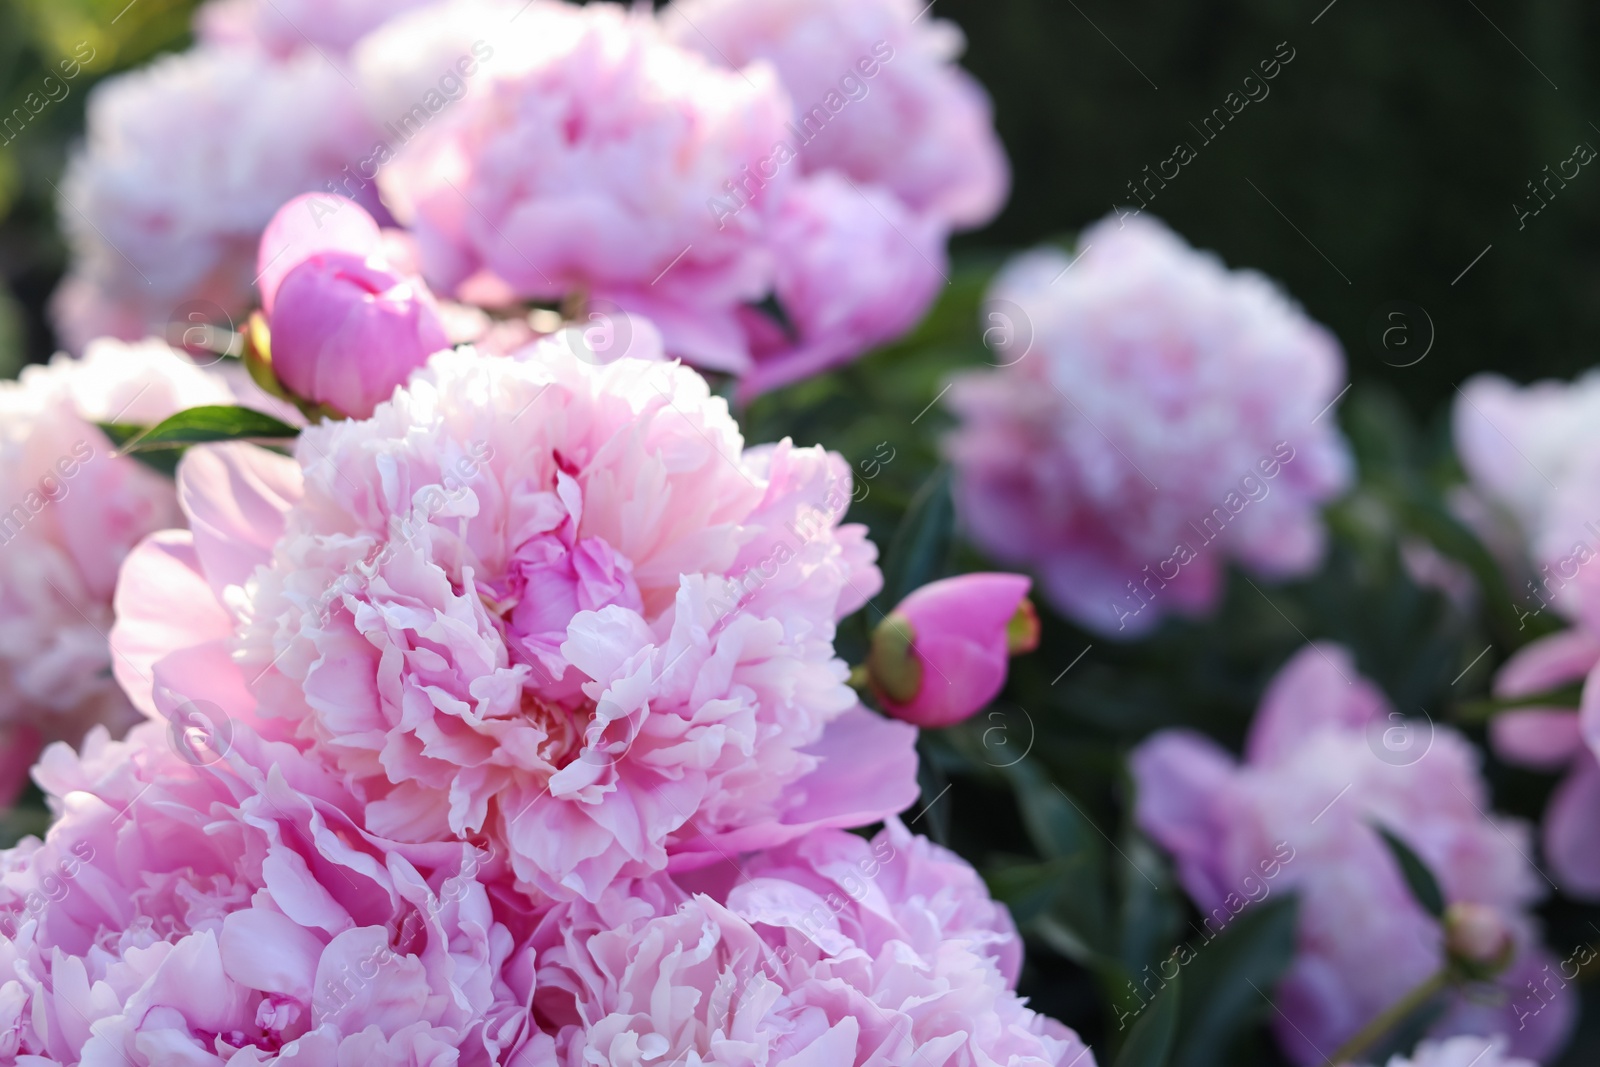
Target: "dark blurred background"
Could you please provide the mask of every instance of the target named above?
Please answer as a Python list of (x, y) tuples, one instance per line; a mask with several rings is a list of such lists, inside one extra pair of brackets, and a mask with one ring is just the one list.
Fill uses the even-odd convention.
[[(1017, 171), (1010, 209), (980, 240), (1012, 245), (1078, 227), (1129, 201), (1128, 186), (1188, 141), (1199, 153), (1149, 205), (1192, 242), (1276, 277), (1345, 343), (1356, 382), (1382, 378), (1422, 412), (1447, 399), (1462, 378), (1489, 367), (1519, 378), (1572, 375), (1590, 364), (1600, 316), (1600, 170), (1583, 166), (1538, 215), (1521, 221), (1513, 205), (1539, 207), (1527, 185), (1559, 170), (1581, 141), (1600, 148), (1595, 56), (1600, 42), (1600, 5), (1573, 0), (1427, 0), (1411, 4), (1360, 0), (1154, 0), (1115, 4), (1097, 0), (938, 0), (933, 10), (960, 23), (970, 40), (966, 63), (996, 97), (999, 128)], [(1367, 338), (1370, 321), (1398, 299), (1422, 306), (1436, 325), (1437, 344), (1424, 362), (1401, 370), (1385, 364)], [(1214, 141), (1206, 145), (1193, 129), (1282, 43), (1295, 51), (1262, 101), (1249, 103)]]

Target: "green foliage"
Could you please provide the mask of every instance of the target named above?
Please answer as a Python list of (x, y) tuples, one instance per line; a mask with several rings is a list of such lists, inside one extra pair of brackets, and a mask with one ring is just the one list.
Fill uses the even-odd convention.
[(1443, 893), (1436, 877), (1424, 861), (1402, 840), (1387, 828), (1375, 823), (1373, 828), (1377, 831), (1397, 862), (1409, 890), (1419, 905), (1436, 919), (1443, 920), (1446, 907)]
[(1273, 1012), (1268, 998), (1294, 955), (1297, 902), (1292, 896), (1280, 896), (1247, 907), (1213, 940), (1195, 945), (1193, 961), (1186, 966), (1188, 989), (1179, 1022), (1180, 1043), (1172, 1067), (1229, 1067), (1241, 1061), (1236, 1054), (1242, 1039)]
[(1167, 1067), (1171, 1062), (1178, 1029), (1179, 1007), (1181, 1000), (1181, 979), (1175, 977), (1154, 999), (1150, 1007), (1133, 1026), (1114, 1063), (1114, 1067)]
[(240, 440), (291, 439), (298, 435), (298, 429), (270, 415), (241, 406), (209, 405), (186, 409), (151, 427), (136, 430), (125, 424), (103, 424), (102, 428), (124, 452), (137, 453), (155, 450), (180, 449), (194, 444)]
[(912, 591), (942, 576), (952, 548), (955, 517), (950, 491), (950, 471), (941, 467), (927, 481), (912, 499), (884, 557), (882, 568), (888, 604), (896, 604)]

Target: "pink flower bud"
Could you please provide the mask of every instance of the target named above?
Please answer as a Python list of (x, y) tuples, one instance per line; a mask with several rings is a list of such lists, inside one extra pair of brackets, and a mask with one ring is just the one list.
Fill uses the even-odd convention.
[(300, 399), (327, 406), (348, 417), (365, 418), (435, 352), (451, 346), (431, 298), (422, 284), (390, 269), (381, 262), (338, 251), (316, 254), (290, 271), (280, 284), (270, 322), (272, 368), (279, 381)]
[(1038, 620), (1027, 597), (1031, 580), (1014, 574), (975, 573), (935, 582), (913, 592), (875, 630), (868, 662), (870, 681), (886, 711), (896, 717), (923, 727), (946, 727), (968, 718), (990, 702), (1004, 686), (1010, 655), (1033, 650), (1038, 643)]
[(306, 407), (321, 407), (343, 416), (365, 418), (435, 352), (450, 346), (431, 294), (424, 284), (385, 259), (382, 232), (362, 207), (338, 197), (308, 194), (285, 203), (264, 232), (258, 256), (262, 304), (270, 334), (270, 351), (255, 354), (260, 362), (268, 364), (275, 381)]
[(1485, 980), (1499, 974), (1510, 962), (1515, 946), (1512, 932), (1498, 910), (1488, 905), (1459, 901), (1449, 906), (1444, 915), (1445, 949), (1451, 961), (1475, 979)]

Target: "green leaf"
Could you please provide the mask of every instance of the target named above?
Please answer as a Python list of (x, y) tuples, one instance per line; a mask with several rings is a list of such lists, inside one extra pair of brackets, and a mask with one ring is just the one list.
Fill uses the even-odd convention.
[(1245, 907), (1220, 933), (1207, 933), (1210, 939), (1179, 947), (1177, 961), (1184, 970), (1191, 995), (1185, 998), (1180, 1015), (1178, 1051), (1171, 1067), (1235, 1067), (1234, 1043), (1273, 1010), (1267, 997), (1294, 957), (1297, 902), (1288, 894)]
[(1035, 846), (1044, 858), (1069, 858), (1088, 853), (1100, 853), (1103, 839), (1078, 804), (1055, 784), (1034, 760), (1027, 759), (1003, 770), (1010, 780), (1026, 829)]
[(1113, 1067), (1166, 1067), (1170, 1063), (1177, 1033), (1182, 998), (1180, 994), (1181, 974), (1173, 977), (1156, 995), (1151, 1003), (1138, 1017), (1114, 1062)]
[(1115, 866), (1122, 886), (1119, 913), (1121, 929), (1120, 959), (1129, 972), (1137, 973), (1146, 965), (1156, 962), (1178, 938), (1183, 919), (1183, 907), (1174, 887), (1170, 869), (1157, 849), (1141, 834), (1129, 831), (1123, 835), (1122, 852), (1128, 861)]
[(1020, 927), (1029, 927), (1049, 910), (1072, 874), (1071, 861), (1057, 859), (1039, 863), (1016, 863), (991, 868), (983, 873), (992, 896), (1005, 904)]
[[(162, 451), (140, 452), (131, 453), (131, 458), (158, 473), (170, 478), (175, 477), (177, 464), (181, 458), (181, 453), (173, 450)], [(114, 449), (120, 451), (126, 442), (143, 433), (146, 428), (138, 424), (99, 423), (99, 427), (105, 434)]]
[(883, 571), (889, 603), (897, 604), (912, 591), (939, 577), (949, 556), (953, 539), (954, 509), (950, 491), (950, 474), (948, 468), (941, 467), (931, 475), (914, 496), (884, 558)]
[(1382, 825), (1373, 822), (1373, 827), (1381, 836), (1396, 860), (1415, 900), (1436, 919), (1442, 920), (1445, 912), (1445, 903), (1442, 891), (1436, 878), (1425, 862), (1406, 844)]
[(1073, 799), (1069, 798), (1032, 760), (1023, 760), (1003, 771), (1010, 781), (1025, 829), (1040, 855), (1058, 871), (1060, 889), (1049, 909), (1049, 927), (1041, 926), (1039, 932), (1059, 950), (1083, 965), (1101, 969), (1106, 960), (1114, 960), (1115, 926), (1109, 919), (1104, 838)]
[[(270, 415), (246, 407), (213, 405), (191, 408), (180, 412), (158, 424), (123, 441), (121, 447), (124, 452), (137, 453), (148, 450), (182, 448), (193, 444), (223, 441), (295, 438), (300, 431)], [(110, 436), (114, 431), (125, 432), (128, 426), (101, 426)]]

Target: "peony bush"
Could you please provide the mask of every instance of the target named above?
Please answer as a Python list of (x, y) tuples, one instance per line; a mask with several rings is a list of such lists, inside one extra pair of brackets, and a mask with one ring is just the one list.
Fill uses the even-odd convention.
[(1581, 1017), (1600, 936), (1600, 566), (1593, 373), (1570, 384), (1471, 377), (1434, 433), (1387, 399), (1329, 329), (1271, 278), (1203, 251), (1140, 207), (1008, 259), (990, 249), (1012, 178), (988, 93), (961, 64), (957, 24), (914, 0), (678, 0), (661, 6), (557, 0), (209, 0), (194, 11), (193, 46), (103, 81), (57, 190), (69, 262), (49, 305), (64, 352), (0, 386), (0, 1064), (42, 1067), (1571, 1067), (1594, 1059)]

